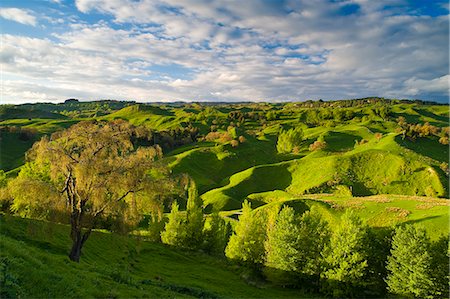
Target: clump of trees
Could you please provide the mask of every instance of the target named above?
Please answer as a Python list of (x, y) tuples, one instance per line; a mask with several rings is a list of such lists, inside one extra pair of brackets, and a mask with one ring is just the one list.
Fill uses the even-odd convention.
[(280, 134), (278, 135), (277, 146), (277, 151), (280, 153), (291, 153), (295, 147), (301, 146), (300, 145), (303, 140), (303, 132), (302, 128), (298, 127), (296, 128), (292, 128), (288, 130), (281, 130)]
[(420, 124), (408, 123), (405, 117), (401, 116), (397, 119), (397, 123), (399, 127), (398, 130), (402, 135), (402, 139), (408, 138), (409, 140), (414, 141), (419, 138), (430, 136), (436, 136), (441, 144), (445, 145), (449, 145), (449, 137), (450, 127), (445, 127), (439, 128), (441, 127), (434, 126), (426, 122), (424, 124)]
[(168, 216), (168, 220), (163, 231), (161, 233), (161, 241), (166, 244), (177, 247), (193, 250), (201, 249), (211, 254), (218, 255), (223, 255), (231, 230), (229, 224), (217, 213), (212, 214), (206, 226), (205, 223), (205, 217), (203, 211), (202, 202), (198, 195), (198, 192), (194, 181), (190, 178), (188, 188), (188, 197), (186, 211), (180, 211), (178, 203), (176, 201), (172, 203), (172, 207)]

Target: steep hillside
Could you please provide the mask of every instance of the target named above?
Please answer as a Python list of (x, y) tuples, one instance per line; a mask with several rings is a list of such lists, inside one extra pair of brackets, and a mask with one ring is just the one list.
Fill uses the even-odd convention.
[(70, 297), (77, 298), (132, 298), (136, 297), (155, 298), (250, 298), (276, 298), (313, 297), (297, 290), (279, 289), (259, 282), (247, 283), (240, 276), (241, 270), (235, 266), (231, 266), (225, 259), (216, 258), (197, 252), (188, 252), (162, 245), (144, 241), (137, 237), (127, 237), (108, 233), (94, 232), (86, 243), (80, 264), (68, 261), (67, 253), (70, 243), (68, 226), (17, 218), (9, 216), (0, 216), (0, 236), (1, 297), (41, 298), (45, 297), (52, 298)]

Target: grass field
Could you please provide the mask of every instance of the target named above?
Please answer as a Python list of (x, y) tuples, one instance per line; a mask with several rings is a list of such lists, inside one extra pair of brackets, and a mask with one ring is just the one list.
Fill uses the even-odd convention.
[(1, 262), (2, 298), (9, 296), (27, 298), (59, 298), (63, 297), (82, 298), (162, 298), (244, 298), (301, 298), (313, 297), (300, 291), (273, 287), (258, 280), (245, 281), (246, 273), (237, 266), (231, 264), (224, 259), (212, 257), (200, 252), (188, 252), (163, 245), (147, 242), (135, 237), (129, 237), (95, 231), (86, 244), (82, 260), (79, 264), (71, 262), (67, 257), (68, 247), (70, 243), (68, 226), (17, 218), (9, 216), (0, 216), (1, 232)]

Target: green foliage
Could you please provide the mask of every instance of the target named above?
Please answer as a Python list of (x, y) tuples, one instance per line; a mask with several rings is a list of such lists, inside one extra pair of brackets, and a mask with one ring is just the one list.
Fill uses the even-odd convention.
[(293, 128), (286, 131), (282, 129), (278, 137), (277, 144), (277, 151), (280, 153), (291, 153), (294, 148), (295, 147), (300, 145), (303, 139), (304, 134), (302, 128), (298, 127), (297, 128)]
[(225, 251), (227, 257), (234, 260), (253, 263), (262, 263), (264, 258), (264, 243), (266, 232), (266, 228), (264, 224), (265, 223), (263, 215), (259, 215), (253, 212), (252, 211), (250, 202), (244, 201), (242, 205), (242, 214), (240, 215), (239, 220), (235, 227), (235, 231), (231, 236)]
[(407, 297), (432, 298), (436, 290), (436, 286), (434, 282), (432, 264), (432, 258), (430, 254), (430, 241), (424, 229), (411, 225), (397, 228), (392, 243), (391, 254), (388, 259), (387, 269), (389, 273), (386, 281), (390, 292), (396, 294)]
[(432, 259), (432, 263), (430, 268), (433, 269), (432, 274), (434, 279), (435, 289), (435, 297), (449, 298), (450, 277), (449, 273), (450, 265), (450, 255), (449, 236), (445, 235), (440, 238), (436, 241), (431, 244), (430, 253)]
[(267, 268), (265, 270), (266, 276), (272, 281), (282, 285), (295, 285), (296, 281), (296, 273), (298, 270), (298, 265), (301, 261), (301, 257), (299, 253), (299, 225), (293, 208), (286, 206), (285, 205), (277, 216), (274, 226), (268, 229), (267, 238), (264, 245), (266, 254), (265, 264)]
[[(56, 211), (64, 209), (64, 203), (60, 198), (59, 193), (54, 184), (52, 184), (50, 176), (50, 168), (48, 163), (27, 162), (21, 169), (17, 178), (8, 182), (8, 191), (10, 195), (14, 200), (11, 209), (14, 212), (23, 217), (32, 217), (44, 219), (49, 217), (53, 220), (61, 220), (51, 217)], [(39, 195), (39, 200), (35, 197)]]
[(185, 239), (183, 243), (184, 247), (192, 249), (197, 249), (201, 247), (203, 242), (203, 235), (204, 221), (203, 210), (201, 204), (201, 199), (199, 198), (197, 189), (194, 181), (190, 180), (188, 191), (188, 199), (187, 204), (185, 228), (186, 232)]
[(165, 230), (161, 234), (161, 239), (163, 243), (178, 247), (192, 249), (197, 249), (201, 248), (203, 241), (203, 236), (204, 222), (203, 211), (196, 187), (194, 181), (189, 179), (188, 192), (188, 196), (186, 213), (180, 213), (178, 203), (174, 202), (170, 213), (168, 217), (168, 221), (165, 226)]
[(225, 249), (230, 237), (232, 230), (230, 224), (221, 217), (218, 212), (212, 213), (207, 226), (205, 226), (204, 235), (204, 244), (203, 248), (208, 254), (223, 256), (225, 253)]
[(321, 254), (328, 245), (329, 243), (331, 233), (327, 221), (324, 220), (320, 211), (313, 206), (310, 211), (303, 213), (300, 219), (300, 224), (298, 233), (299, 243), (299, 258), (298, 271), (306, 277), (310, 279), (316, 280), (319, 278), (322, 271), (324, 261)]
[(179, 247), (184, 247), (184, 243), (186, 239), (186, 220), (185, 216), (179, 211), (179, 207), (177, 202), (173, 202), (170, 214), (168, 216), (168, 222), (166, 223), (164, 231), (161, 234), (161, 239), (163, 243), (174, 246)]
[(337, 297), (354, 295), (358, 287), (360, 287), (367, 270), (367, 228), (360, 218), (353, 214), (351, 210), (347, 210), (341, 219), (340, 223), (331, 236), (329, 247), (324, 251), (325, 261), (327, 270), (323, 273), (323, 277), (327, 279), (324, 290), (332, 295)]

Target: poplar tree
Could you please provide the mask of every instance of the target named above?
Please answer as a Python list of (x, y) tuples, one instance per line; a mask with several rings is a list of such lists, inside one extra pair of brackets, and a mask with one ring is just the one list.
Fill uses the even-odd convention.
[(435, 280), (434, 282), (436, 287), (436, 295), (440, 296), (444, 298), (449, 298), (450, 277), (449, 273), (450, 265), (450, 257), (449, 236), (447, 235), (441, 237), (436, 241), (432, 243), (430, 253), (432, 257), (432, 262), (431, 269), (433, 269), (433, 276)]
[(264, 258), (264, 244), (266, 227), (265, 226), (264, 215), (254, 213), (251, 208), (251, 205), (246, 199), (242, 206), (242, 214), (240, 215), (238, 223), (236, 224), (235, 231), (231, 237), (225, 251), (228, 258), (245, 262), (258, 263), (262, 263)]
[(366, 273), (367, 267), (367, 228), (359, 217), (354, 214), (351, 210), (347, 210), (345, 214), (341, 217), (341, 221), (332, 235), (329, 246), (324, 253), (325, 259), (325, 263), (327, 270), (323, 273), (323, 277), (328, 280), (324, 286), (326, 291), (334, 296), (340, 297), (345, 296), (353, 296)]
[(392, 293), (408, 297), (431, 298), (435, 290), (432, 265), (432, 258), (429, 252), (430, 248), (430, 241), (424, 229), (411, 225), (397, 228), (392, 243), (391, 255), (388, 258), (387, 268), (389, 272), (386, 281), (388, 285), (388, 290)]
[(304, 276), (318, 283), (324, 262), (321, 254), (328, 244), (330, 240), (330, 235), (331, 235), (328, 224), (322, 217), (319, 211), (318, 211), (313, 207), (310, 211), (306, 211), (300, 218), (298, 233), (299, 237), (298, 246), (299, 262), (297, 268)]
[(184, 242), (184, 247), (192, 249), (197, 249), (202, 246), (203, 238), (204, 221), (202, 203), (201, 199), (199, 198), (197, 188), (194, 181), (190, 178), (188, 189), (188, 196), (186, 212), (186, 224), (185, 228), (186, 232), (186, 238)]
[(299, 253), (299, 224), (292, 207), (284, 206), (276, 218), (276, 221), (274, 225), (268, 232), (267, 239), (265, 243), (266, 260), (265, 263), (266, 266), (265, 273), (269, 280), (284, 285), (290, 285), (295, 284), (299, 264), (301, 256)]
[(224, 255), (225, 248), (229, 239), (231, 232), (231, 228), (229, 224), (220, 216), (218, 212), (211, 213), (210, 221), (208, 223), (208, 227), (204, 231), (204, 247), (205, 251), (211, 254), (218, 255)]
[(163, 243), (170, 245), (179, 247), (183, 247), (186, 237), (186, 222), (185, 217), (179, 210), (179, 206), (177, 202), (172, 203), (171, 211), (168, 217), (168, 222), (166, 223), (164, 231), (161, 234), (161, 239)]

